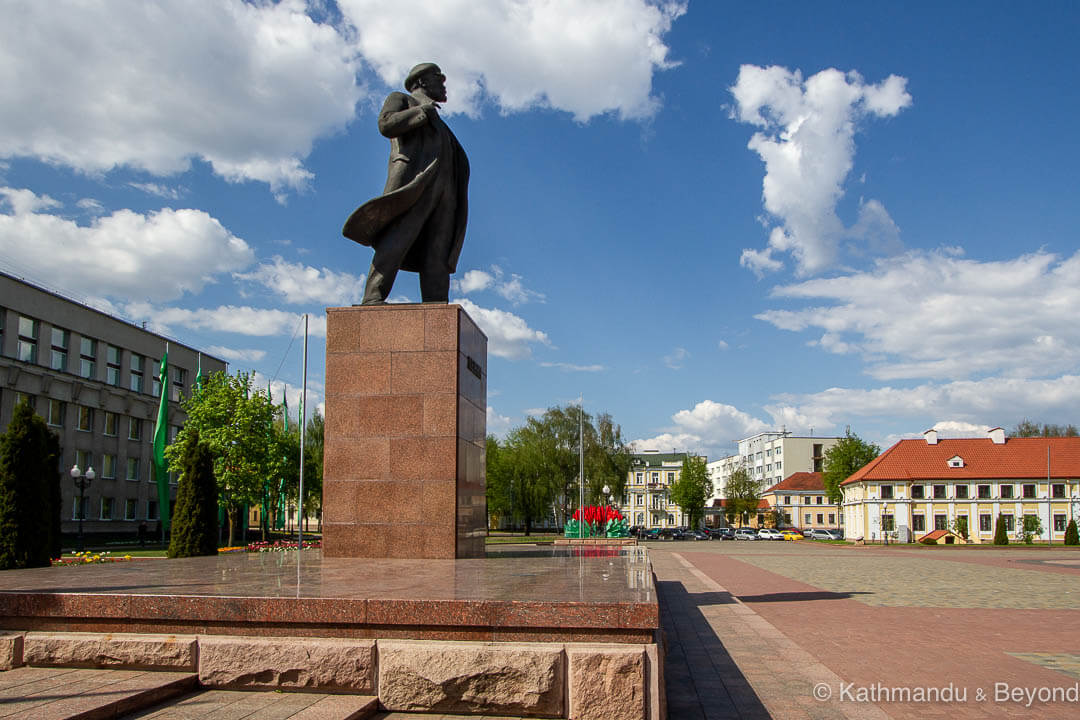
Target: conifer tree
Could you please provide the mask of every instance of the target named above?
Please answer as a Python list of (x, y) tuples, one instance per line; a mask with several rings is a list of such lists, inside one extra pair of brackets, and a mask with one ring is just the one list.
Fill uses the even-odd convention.
[(1008, 545), (1009, 543), (1003, 515), (999, 513), (996, 520), (995, 527), (995, 531), (993, 543), (995, 545)]
[(1070, 520), (1067, 526), (1064, 541), (1064, 545), (1080, 545), (1080, 532), (1078, 532), (1077, 522), (1076, 522), (1075, 518)]
[(53, 557), (59, 555), (59, 440), (47, 427), (43, 419), (35, 415), (29, 403), (21, 403), (15, 407), (6, 432), (0, 438), (0, 569), (49, 566)]
[(171, 538), (167, 554), (169, 558), (217, 555), (218, 517), (218, 498), (212, 453), (208, 445), (200, 441), (198, 431), (190, 431), (184, 439), (180, 455), (181, 473), (172, 523)]

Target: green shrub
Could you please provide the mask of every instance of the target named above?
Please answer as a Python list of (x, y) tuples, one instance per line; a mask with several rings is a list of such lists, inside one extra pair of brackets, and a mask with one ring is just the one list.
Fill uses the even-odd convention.
[(1079, 534), (1076, 519), (1071, 519), (1066, 529), (1065, 535), (1064, 544), (1069, 545), (1080, 545), (1080, 532)]
[(207, 444), (200, 442), (198, 432), (193, 431), (186, 436), (181, 451), (181, 473), (172, 523), (170, 543), (167, 554), (169, 558), (217, 555), (218, 517), (218, 500), (216, 480), (214, 475), (212, 452)]
[(1003, 515), (999, 512), (995, 524), (995, 532), (993, 542), (994, 545), (1008, 545), (1009, 543)]
[(1041, 535), (1042, 531), (1041, 519), (1033, 515), (1024, 515), (1022, 519), (1021, 533), (1024, 544), (1030, 545), (1033, 544), (1033, 538), (1038, 535)]
[(60, 555), (59, 539), (60, 509), (59, 440), (26, 402), (15, 406), (7, 431), (0, 438), (0, 569), (50, 566), (52, 558)]

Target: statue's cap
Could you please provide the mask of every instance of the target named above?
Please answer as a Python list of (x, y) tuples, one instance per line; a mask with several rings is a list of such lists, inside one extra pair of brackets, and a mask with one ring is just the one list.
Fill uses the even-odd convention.
[(407, 90), (411, 90), (418, 79), (427, 74), (432, 72), (442, 75), (441, 70), (437, 64), (428, 62), (419, 64), (413, 67), (409, 72), (403, 84)]

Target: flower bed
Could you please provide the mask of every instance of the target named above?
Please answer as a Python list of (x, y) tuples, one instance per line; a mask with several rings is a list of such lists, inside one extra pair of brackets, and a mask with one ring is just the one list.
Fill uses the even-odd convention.
[[(280, 552), (292, 550), (296, 550), (297, 546), (297, 541), (292, 541), (279, 540), (272, 542), (261, 541), (248, 544), (246, 547), (246, 552)], [(304, 549), (316, 549), (321, 548), (321, 540), (315, 540), (313, 541), (306, 541), (302, 544)]]
[(95, 552), (86, 551), (82, 552), (78, 552), (69, 557), (56, 558), (51, 561), (53, 566), (80, 566), (88, 564), (100, 564), (114, 562), (124, 562), (133, 560), (130, 555), (118, 556), (112, 556), (108, 551), (100, 552)]

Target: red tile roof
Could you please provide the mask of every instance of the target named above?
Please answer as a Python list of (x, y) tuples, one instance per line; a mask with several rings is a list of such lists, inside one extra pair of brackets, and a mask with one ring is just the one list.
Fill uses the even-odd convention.
[[(722, 508), (727, 507), (728, 499), (714, 499), (713, 504), (713, 508)], [(760, 499), (757, 508), (759, 509), (769, 509), (771, 506), (766, 499)]]
[(962, 536), (952, 531), (945, 529), (937, 529), (926, 534), (919, 538), (917, 541), (922, 542), (926, 540), (937, 540), (950, 535), (959, 538), (963, 540)]
[[(941, 479), (1046, 479), (1048, 472), (1047, 462), (1049, 448), (1049, 473), (1051, 478), (1080, 478), (1080, 437), (1061, 438), (1008, 438), (1004, 444), (995, 444), (990, 438), (969, 438), (943, 439), (932, 445), (921, 439), (900, 440), (841, 484), (846, 485), (865, 480), (878, 481), (934, 480)], [(962, 458), (965, 466), (957, 468), (949, 467), (948, 461), (955, 456)]]
[(797, 472), (790, 475), (780, 482), (766, 490), (765, 493), (785, 491), (794, 491), (825, 492), (822, 472)]

